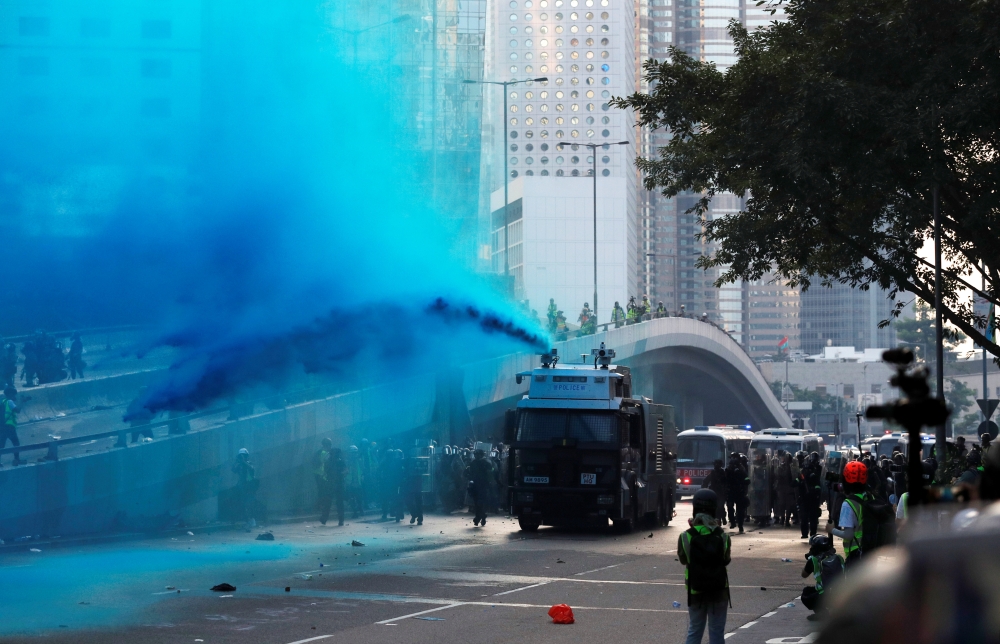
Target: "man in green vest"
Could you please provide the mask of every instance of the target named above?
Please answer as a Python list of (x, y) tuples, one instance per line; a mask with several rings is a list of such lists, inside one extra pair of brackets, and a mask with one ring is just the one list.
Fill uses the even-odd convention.
[[(0, 449), (5, 449), (8, 439), (13, 447), (19, 447), (20, 443), (17, 434), (17, 414), (21, 410), (16, 403), (17, 391), (12, 385), (6, 385), (3, 392), (3, 397), (0, 397), (0, 413), (2, 413), (2, 427), (0, 427)], [(15, 451), (13, 462), (14, 466), (20, 465), (21, 461), (19, 457), (19, 452)]]
[(709, 644), (723, 644), (725, 639), (725, 627), (730, 596), (726, 567), (731, 561), (731, 546), (729, 537), (720, 526), (716, 516), (718, 501), (716, 493), (708, 489), (701, 489), (695, 493), (693, 500), (694, 517), (689, 520), (690, 529), (680, 534), (677, 548), (678, 558), (682, 565), (686, 566), (685, 577), (688, 599), (689, 625), (686, 644), (700, 644), (707, 624), (709, 632)]
[(854, 563), (860, 560), (862, 556), (861, 546), (863, 535), (862, 527), (863, 513), (862, 505), (865, 500), (866, 488), (868, 477), (867, 467), (860, 461), (851, 461), (845, 465), (841, 475), (845, 497), (838, 523), (840, 529), (834, 528), (832, 524), (828, 524), (827, 529), (828, 534), (843, 538), (843, 549), (845, 557), (845, 564), (848, 568)]
[(612, 321), (615, 325), (615, 329), (621, 327), (625, 322), (625, 312), (620, 305), (618, 301), (616, 301), (612, 313)]

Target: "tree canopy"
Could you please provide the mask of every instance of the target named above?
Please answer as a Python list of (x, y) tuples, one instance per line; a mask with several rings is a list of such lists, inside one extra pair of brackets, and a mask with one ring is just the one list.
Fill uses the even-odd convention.
[[(934, 348), (937, 336), (936, 331), (936, 321), (932, 308), (921, 300), (917, 300), (914, 307), (914, 317), (900, 317), (895, 323), (897, 338), (900, 342), (911, 346), (917, 361), (928, 361), (934, 354)], [(965, 340), (966, 336), (956, 329), (945, 327), (944, 332), (943, 343), (946, 349), (953, 349), (960, 343)]]
[(714, 195), (726, 192), (746, 197), (742, 211), (706, 220), (702, 237), (717, 249), (699, 260), (702, 268), (721, 267), (719, 284), (737, 279), (756, 280), (773, 270), (789, 285), (845, 283), (865, 290), (875, 284), (889, 290), (891, 298), (904, 291), (934, 302), (934, 266), (918, 253), (933, 227), (933, 193), (937, 189), (943, 226), (942, 247), (948, 267), (942, 283), (943, 317), (997, 357), (1000, 347), (983, 337), (984, 319), (975, 317), (965, 288), (980, 288), (979, 265), (985, 265), (986, 296), (995, 303), (1000, 276), (1000, 106), (1000, 0), (789, 0), (783, 3), (788, 19), (751, 33), (734, 21), (730, 27), (739, 60), (724, 72), (673, 47), (668, 61), (644, 63), (651, 93), (613, 99), (614, 106), (635, 109), (641, 126), (669, 129), (672, 136), (656, 157), (637, 160), (647, 186), (672, 197), (688, 190), (703, 195), (694, 211), (704, 216)]

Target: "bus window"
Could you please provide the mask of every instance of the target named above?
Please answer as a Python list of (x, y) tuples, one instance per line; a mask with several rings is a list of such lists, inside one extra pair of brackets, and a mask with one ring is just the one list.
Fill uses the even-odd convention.
[(740, 454), (747, 455), (749, 451), (750, 441), (749, 439), (730, 439), (727, 444), (727, 448), (730, 453), (735, 452)]
[(678, 440), (678, 465), (684, 465), (696, 467), (711, 467), (715, 460), (719, 459), (725, 462), (726, 458), (724, 452), (725, 444), (721, 438), (711, 437), (683, 437)]

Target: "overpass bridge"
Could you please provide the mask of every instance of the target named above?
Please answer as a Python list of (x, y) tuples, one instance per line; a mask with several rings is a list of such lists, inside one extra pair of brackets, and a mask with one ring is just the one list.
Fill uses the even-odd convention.
[[(527, 391), (527, 383), (516, 384), (515, 374), (538, 366), (538, 355), (521, 353), (378, 384), (364, 389), (315, 397), (289, 394), (281, 405), (240, 402), (241, 410), (208, 423), (190, 424), (196, 431), (158, 436), (154, 441), (129, 447), (105, 436), (89, 444), (88, 452), (57, 451), (45, 444), (28, 456), (30, 465), (0, 470), (0, 539), (29, 535), (66, 535), (113, 531), (147, 531), (174, 524), (199, 525), (232, 519), (235, 479), (229, 470), (240, 447), (249, 448), (262, 483), (258, 496), (272, 516), (310, 513), (316, 498), (309, 459), (324, 436), (341, 446), (363, 439), (408, 441), (418, 436), (435, 438), (441, 444), (458, 442), (471, 435), (484, 440), (501, 436), (504, 413)], [(617, 362), (632, 367), (635, 392), (675, 407), (675, 419), (681, 429), (700, 424), (749, 424), (755, 427), (790, 426), (790, 420), (756, 366), (736, 342), (715, 325), (688, 318), (662, 318), (555, 344), (564, 362), (573, 362), (603, 342), (617, 352)], [(60, 404), (86, 409), (87, 400), (75, 400), (72, 389), (61, 393)], [(80, 384), (80, 397), (95, 396), (94, 385)], [(0, 451), (6, 464), (11, 457), (9, 449)]]

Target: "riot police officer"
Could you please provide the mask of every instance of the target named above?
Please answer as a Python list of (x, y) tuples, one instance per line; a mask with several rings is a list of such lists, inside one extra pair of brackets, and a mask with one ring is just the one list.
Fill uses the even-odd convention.
[(811, 452), (800, 474), (804, 502), (802, 510), (800, 524), (802, 539), (816, 535), (818, 527), (818, 521), (821, 514), (821, 496), (822, 490), (821, 469), (818, 452)]

